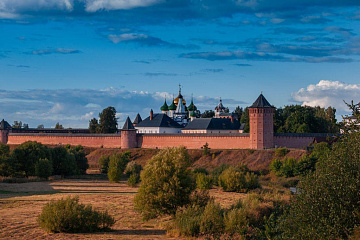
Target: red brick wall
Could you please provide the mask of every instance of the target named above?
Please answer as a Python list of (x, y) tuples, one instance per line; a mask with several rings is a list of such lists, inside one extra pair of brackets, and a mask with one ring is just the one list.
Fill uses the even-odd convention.
[(106, 148), (116, 148), (121, 147), (121, 136), (75, 136), (77, 135), (71, 136), (46, 136), (24, 135), (9, 135), (8, 140), (8, 144), (20, 144), (27, 141), (36, 141), (44, 144), (51, 145), (55, 145), (60, 144), (64, 145), (68, 144), (75, 145), (80, 145), (88, 147), (100, 147), (102, 146)]
[(250, 143), (248, 136), (202, 136), (189, 134), (173, 135), (167, 135), (163, 134), (159, 135), (151, 134), (145, 135), (138, 135), (138, 146), (144, 148), (162, 148), (178, 146), (184, 146), (189, 149), (200, 149), (204, 144), (208, 143), (210, 148), (215, 149), (244, 149), (250, 147), (249, 143)]
[(298, 148), (306, 148), (309, 144), (313, 142), (314, 138), (315, 137), (294, 137), (278, 136), (274, 136), (274, 142), (275, 146), (279, 147)]

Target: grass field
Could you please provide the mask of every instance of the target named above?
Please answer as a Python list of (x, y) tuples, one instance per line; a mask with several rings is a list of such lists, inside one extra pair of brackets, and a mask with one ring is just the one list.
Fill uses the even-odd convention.
[[(168, 235), (166, 229), (170, 222), (170, 217), (166, 217), (145, 222), (141, 220), (140, 215), (134, 211), (134, 206), (133, 201), (138, 189), (134, 188), (128, 187), (125, 181), (118, 183), (111, 183), (107, 180), (77, 179), (67, 179), (65, 180), (57, 180), (45, 182), (13, 183), (0, 183), (0, 239), (180, 239), (179, 237)], [(37, 225), (37, 218), (45, 204), (50, 201), (62, 198), (68, 196), (78, 196), (81, 203), (90, 204), (98, 210), (108, 210), (111, 215), (115, 218), (116, 222), (111, 232), (107, 232), (84, 234), (67, 234), (61, 233), (57, 234), (47, 233)], [(218, 189), (212, 189), (209, 194), (224, 207), (228, 207), (246, 194), (224, 192)]]

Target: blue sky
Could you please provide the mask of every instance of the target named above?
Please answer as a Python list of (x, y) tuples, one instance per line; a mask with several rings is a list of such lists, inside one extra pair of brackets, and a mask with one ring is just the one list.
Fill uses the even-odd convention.
[(277, 107), (293, 104), (319, 105), (323, 107), (336, 106), (338, 116), (348, 113), (342, 100), (360, 102), (360, 96), (360, 2), (356, 0), (294, 0), (290, 1), (268, 0), (131, 0), (0, 0), (0, 116), (11, 123), (20, 120), (34, 127), (40, 124), (50, 127), (59, 122), (66, 127), (87, 127), (89, 118), (96, 117), (104, 107), (113, 106), (117, 109), (120, 124), (129, 116), (134, 118), (138, 111), (145, 118), (152, 107), (157, 112), (166, 95), (169, 103), (172, 95), (177, 93), (179, 82), (183, 87), (183, 94), (189, 103), (192, 93), (199, 110), (213, 109), (221, 96), (225, 105), (232, 110), (238, 105), (245, 107), (251, 104), (262, 90), (267, 99)]

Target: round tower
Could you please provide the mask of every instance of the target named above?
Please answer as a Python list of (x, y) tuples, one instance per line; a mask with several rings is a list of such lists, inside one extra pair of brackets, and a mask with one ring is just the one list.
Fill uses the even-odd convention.
[(8, 140), (8, 135), (11, 127), (9, 123), (3, 119), (0, 123), (0, 142), (4, 144), (7, 144)]
[(270, 105), (270, 104), (265, 98), (262, 93), (252, 105), (249, 109), (250, 138), (250, 148), (255, 149), (259, 149), (274, 148), (274, 125), (273, 121), (274, 115), (274, 107)]
[(137, 141), (136, 130), (131, 122), (130, 118), (128, 117), (121, 131), (121, 148), (124, 149), (136, 148), (138, 146)]

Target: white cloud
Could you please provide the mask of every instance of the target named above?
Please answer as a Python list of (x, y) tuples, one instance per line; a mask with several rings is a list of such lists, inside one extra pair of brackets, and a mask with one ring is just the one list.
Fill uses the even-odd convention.
[(149, 37), (148, 36), (144, 34), (128, 33), (125, 34), (115, 35), (112, 34), (107, 37), (112, 41), (112, 42), (116, 44), (120, 42), (125, 42), (135, 40), (145, 39)]
[(353, 100), (356, 103), (360, 102), (360, 84), (350, 84), (337, 81), (325, 80), (321, 80), (316, 85), (310, 85), (306, 88), (302, 88), (296, 92), (292, 93), (292, 97), (295, 101), (302, 102), (302, 105), (327, 107), (330, 106), (337, 108), (337, 114), (343, 115), (349, 113), (349, 110), (343, 101), (350, 102)]
[(99, 10), (113, 10), (126, 9), (130, 9), (140, 7), (146, 7), (160, 3), (164, 1), (165, 0), (86, 0), (86, 11), (91, 12), (95, 12)]

